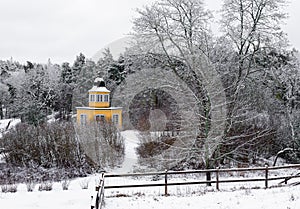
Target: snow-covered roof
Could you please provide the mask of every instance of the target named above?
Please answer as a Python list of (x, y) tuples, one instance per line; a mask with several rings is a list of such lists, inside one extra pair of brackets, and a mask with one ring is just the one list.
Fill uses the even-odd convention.
[(91, 92), (103, 92), (110, 93), (110, 92), (106, 87), (102, 87), (94, 86), (88, 91)]
[(101, 108), (91, 107), (76, 107), (76, 109), (92, 110), (117, 110), (124, 109), (121, 107), (108, 107), (104, 108), (106, 107)]
[(99, 78), (97, 77), (94, 82), (95, 82), (95, 83), (104, 81), (104, 79), (103, 78)]
[(103, 78), (96, 78), (94, 81), (94, 86), (88, 91), (91, 92), (104, 92), (109, 93), (110, 91), (106, 88), (105, 83)]

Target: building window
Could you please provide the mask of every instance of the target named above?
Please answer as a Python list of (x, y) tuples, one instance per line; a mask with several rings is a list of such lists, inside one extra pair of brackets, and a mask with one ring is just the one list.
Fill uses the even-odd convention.
[(109, 95), (104, 95), (104, 102), (109, 102)]
[(100, 100), (100, 95), (97, 94), (96, 97), (96, 102), (99, 102)]
[(113, 124), (118, 125), (119, 125), (119, 115), (118, 114), (114, 114), (112, 118), (112, 120)]
[(105, 118), (105, 115), (96, 115), (95, 117), (95, 121), (98, 122), (104, 122)]
[(86, 125), (87, 123), (87, 115), (83, 114), (81, 114), (80, 117), (80, 124), (82, 125)]
[(90, 97), (90, 102), (95, 102), (95, 95), (91, 94)]
[(96, 102), (102, 102), (103, 100), (103, 95), (99, 94), (97, 94), (96, 97)]

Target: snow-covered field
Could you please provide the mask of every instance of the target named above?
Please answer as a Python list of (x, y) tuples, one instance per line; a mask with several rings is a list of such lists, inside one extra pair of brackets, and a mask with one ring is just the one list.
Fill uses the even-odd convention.
[(194, 209), (249, 209), (300, 209), (300, 187), (289, 187), (287, 188), (283, 188), (251, 190), (243, 190), (231, 192), (210, 192), (203, 194), (187, 196), (171, 196), (167, 197), (159, 196), (152, 196), (112, 198), (105, 198), (106, 208), (119, 209), (123, 208), (140, 209), (181, 209), (185, 208)]
[[(269, 189), (262, 189), (264, 183), (260, 182), (259, 189), (250, 189), (248, 185), (221, 185), (222, 192), (215, 191), (214, 187), (196, 186), (178, 186), (170, 187), (170, 191), (171, 195), (167, 197), (162, 196), (164, 188), (150, 187), (146, 189), (140, 188), (135, 189), (111, 190), (106, 190), (105, 195), (105, 208), (110, 209), (126, 208), (135, 209), (146, 209), (150, 208), (161, 209), (180, 209), (184, 208), (197, 209), (247, 209), (300, 209), (300, 186), (287, 186)], [(95, 175), (87, 177), (75, 179), (71, 181), (68, 191), (62, 189), (62, 183), (57, 182), (53, 184), (53, 191), (38, 191), (38, 185), (36, 185), (33, 192), (27, 192), (26, 185), (22, 184), (18, 185), (18, 191), (15, 193), (0, 193), (0, 209), (75, 209), (90, 208), (91, 196), (99, 179), (99, 175)], [(118, 173), (124, 173), (131, 172), (136, 164), (137, 160), (134, 149), (137, 145), (137, 132), (131, 131), (125, 131), (121, 133), (126, 139), (126, 151), (125, 160), (122, 166), (109, 172)], [(152, 183), (148, 176), (143, 178), (114, 178), (108, 179), (107, 184), (136, 183)], [(88, 184), (88, 189), (82, 189), (82, 185)]]

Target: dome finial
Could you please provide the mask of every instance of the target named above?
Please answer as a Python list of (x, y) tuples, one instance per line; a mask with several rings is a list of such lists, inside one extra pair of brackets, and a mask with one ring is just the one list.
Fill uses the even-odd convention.
[(96, 78), (94, 82), (94, 86), (101, 87), (106, 87), (105, 82), (103, 78)]

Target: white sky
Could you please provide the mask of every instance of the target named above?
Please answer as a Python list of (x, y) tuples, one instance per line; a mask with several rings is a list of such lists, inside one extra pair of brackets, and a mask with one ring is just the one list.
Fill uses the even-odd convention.
[[(146, 4), (155, 0), (50, 0), (0, 0), (0, 59), (13, 59), (22, 63), (28, 61), (46, 63), (49, 57), (53, 63), (60, 64), (65, 61), (72, 63), (77, 55), (81, 52), (88, 57), (92, 57), (97, 51), (109, 43), (121, 38), (129, 32), (132, 26), (131, 21), (135, 14), (134, 9)], [(300, 19), (300, 0), (290, 0), (291, 4), (288, 8), (290, 16), (286, 26), (284, 27), (289, 36), (291, 43), (295, 48), (300, 49), (300, 31), (297, 23)], [(221, 0), (205, 0), (210, 9), (216, 10), (220, 8)]]

